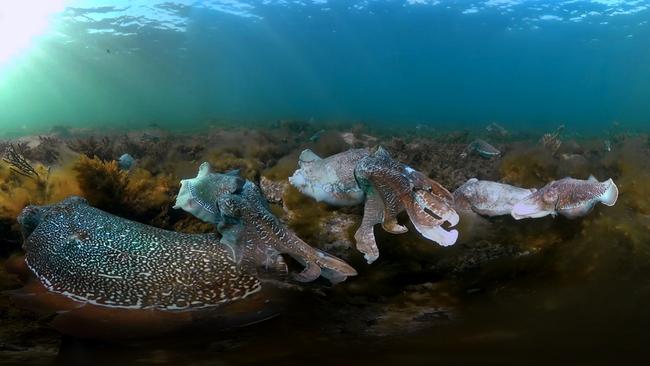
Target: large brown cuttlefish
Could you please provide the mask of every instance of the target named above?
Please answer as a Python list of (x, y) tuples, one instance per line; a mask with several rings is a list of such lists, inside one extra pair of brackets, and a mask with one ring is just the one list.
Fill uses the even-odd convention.
[(371, 263), (379, 257), (373, 229), (375, 224), (381, 223), (383, 228), (390, 233), (398, 234), (406, 232), (407, 228), (397, 223), (397, 215), (401, 212), (406, 211), (416, 230), (426, 238), (445, 246), (454, 244), (458, 236), (457, 230), (443, 228), (443, 224), (456, 225), (459, 219), (453, 207), (453, 197), (444, 187), (407, 165), (394, 160), (385, 149), (380, 147), (373, 153), (365, 149), (353, 149), (322, 159), (310, 150), (303, 151), (299, 159), (299, 167), (289, 179), (290, 183), (303, 193), (319, 201), (338, 206), (352, 206), (364, 202), (364, 213), (361, 225), (355, 234), (357, 249), (363, 253), (366, 260)]

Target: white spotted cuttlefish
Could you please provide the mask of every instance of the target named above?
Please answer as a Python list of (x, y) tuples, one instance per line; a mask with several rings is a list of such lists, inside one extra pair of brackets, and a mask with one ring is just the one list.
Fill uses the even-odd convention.
[(27, 281), (25, 287), (11, 292), (12, 297), (19, 305), (46, 313), (57, 313), (52, 323), (55, 328), (65, 333), (90, 337), (129, 337), (159, 334), (202, 323), (213, 329), (231, 328), (260, 321), (277, 315), (268, 296), (255, 276), (238, 268), (227, 248), (219, 243), (215, 234), (186, 234), (164, 230), (121, 218), (92, 207), (81, 197), (70, 197), (59, 203), (47, 206), (27, 206), (18, 218), (25, 238), (23, 246), (25, 251), (23, 276)]

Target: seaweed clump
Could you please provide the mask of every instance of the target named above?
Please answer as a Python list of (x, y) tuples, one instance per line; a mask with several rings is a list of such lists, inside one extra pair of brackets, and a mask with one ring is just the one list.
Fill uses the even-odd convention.
[(541, 186), (557, 178), (558, 163), (549, 150), (538, 147), (519, 151), (514, 151), (503, 158), (500, 167), (502, 179), (507, 183), (518, 186), (529, 187)]
[(115, 157), (114, 148), (114, 141), (106, 136), (105, 136), (100, 139), (96, 139), (93, 135), (88, 138), (79, 138), (66, 142), (67, 145), (71, 150), (84, 155), (87, 157), (97, 157), (102, 160), (108, 161)]
[(74, 166), (77, 180), (85, 198), (94, 206), (112, 212), (131, 217), (136, 217), (142, 221), (152, 220), (172, 204), (173, 177), (165, 174), (154, 175), (145, 169), (137, 168), (130, 174), (120, 169), (116, 161), (105, 161), (96, 157), (90, 158), (82, 155)]
[(124, 171), (120, 169), (116, 161), (105, 161), (96, 156), (91, 158), (82, 154), (79, 159), (75, 164), (73, 168), (76, 173), (77, 180), (85, 198), (89, 201), (91, 205), (111, 211), (119, 210), (120, 206), (123, 201), (128, 181), (128, 174)]

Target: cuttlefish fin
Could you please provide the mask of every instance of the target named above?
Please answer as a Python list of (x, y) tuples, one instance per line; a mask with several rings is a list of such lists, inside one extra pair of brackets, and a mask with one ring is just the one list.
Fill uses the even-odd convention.
[(366, 201), (364, 207), (364, 212), (361, 224), (354, 236), (356, 243), (357, 250), (363, 253), (365, 258), (368, 263), (374, 262), (379, 256), (379, 251), (376, 242), (374, 232), (374, 225), (381, 223), (384, 219), (384, 205), (381, 199), (374, 190), (372, 190), (366, 194)]
[(378, 146), (376, 152), (373, 154), (377, 157), (386, 158), (390, 158), (390, 154), (386, 149), (381, 146)]
[(600, 202), (607, 206), (612, 206), (616, 203), (618, 196), (619, 193), (618, 189), (616, 185), (611, 178), (606, 181), (602, 183), (608, 185), (608, 186), (605, 192), (602, 196)]
[(310, 149), (306, 149), (301, 152), (301, 153), (299, 157), (299, 163), (307, 163), (323, 159), (320, 157), (311, 150)]

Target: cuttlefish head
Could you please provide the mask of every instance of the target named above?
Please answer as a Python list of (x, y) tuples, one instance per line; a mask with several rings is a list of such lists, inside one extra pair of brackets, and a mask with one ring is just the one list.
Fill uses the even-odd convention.
[(199, 168), (199, 172), (195, 178), (181, 180), (181, 186), (175, 204), (172, 208), (179, 208), (206, 222), (213, 223), (218, 223), (220, 219), (220, 214), (216, 202), (221, 195), (237, 193), (242, 190), (245, 180), (239, 176), (239, 172), (235, 170), (223, 174), (210, 172), (210, 164), (204, 161)]
[(57, 212), (61, 213), (61, 211), (70, 210), (77, 205), (88, 205), (88, 201), (82, 197), (76, 196), (71, 196), (58, 203), (50, 205), (30, 205), (25, 207), (21, 212), (17, 218), (17, 221), (21, 226), (22, 233), (24, 238), (29, 237), (39, 224), (44, 221), (46, 217), (52, 213), (56, 214)]
[(511, 213), (512, 217), (518, 220), (526, 218), (540, 218), (549, 215), (556, 215), (556, 207), (559, 197), (559, 191), (551, 185), (544, 187), (536, 192), (533, 193), (515, 204), (512, 208)]

